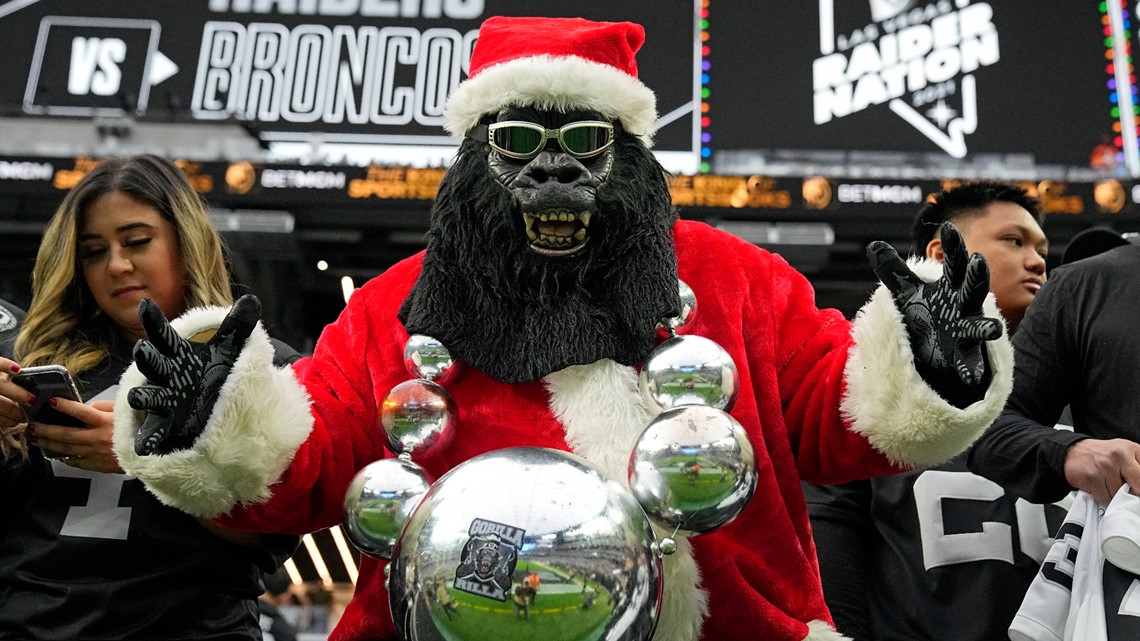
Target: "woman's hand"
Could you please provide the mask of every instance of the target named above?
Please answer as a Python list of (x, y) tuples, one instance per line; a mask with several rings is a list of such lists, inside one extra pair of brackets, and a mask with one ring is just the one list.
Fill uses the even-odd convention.
[(20, 366), (14, 361), (4, 358), (0, 358), (0, 429), (5, 429), (13, 427), (26, 421), (20, 405), (28, 406), (33, 404), (34, 396), (23, 388), (11, 382), (11, 376), (20, 371)]
[(91, 405), (56, 397), (54, 407), (61, 412), (81, 420), (87, 426), (82, 428), (36, 423), (28, 426), (29, 440), (38, 447), (60, 453), (62, 462), (76, 468), (105, 473), (124, 473), (112, 450), (113, 420), (113, 400), (94, 401)]

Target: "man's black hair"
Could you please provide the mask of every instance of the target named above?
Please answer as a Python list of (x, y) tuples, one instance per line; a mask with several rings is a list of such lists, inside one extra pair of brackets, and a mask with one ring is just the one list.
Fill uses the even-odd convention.
[(942, 223), (949, 221), (957, 224), (964, 219), (976, 217), (983, 214), (985, 206), (995, 202), (1008, 202), (1021, 206), (1031, 214), (1039, 225), (1043, 225), (1043, 212), (1039, 200), (1017, 185), (993, 181), (972, 181), (954, 187), (940, 193), (931, 201), (924, 205), (915, 217), (912, 227), (913, 250), (916, 255), (921, 256), (925, 255), (927, 245), (935, 238)]
[(265, 591), (274, 596), (287, 592), (291, 584), (290, 578), (284, 569), (279, 569), (272, 574), (262, 574), (262, 581), (265, 587)]

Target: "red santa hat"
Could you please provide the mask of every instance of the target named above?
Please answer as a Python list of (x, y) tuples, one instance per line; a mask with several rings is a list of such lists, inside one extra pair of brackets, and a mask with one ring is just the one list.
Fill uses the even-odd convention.
[(644, 42), (644, 27), (630, 22), (598, 22), (577, 18), (491, 17), (482, 24), (470, 62), (469, 77), (450, 94), (444, 113), (446, 129), (454, 135), (462, 135), (477, 123), (483, 115), (511, 106), (526, 106), (563, 111), (577, 109), (598, 111), (604, 118), (619, 121), (625, 130), (650, 143), (657, 118), (654, 93), (638, 80), (635, 54)]

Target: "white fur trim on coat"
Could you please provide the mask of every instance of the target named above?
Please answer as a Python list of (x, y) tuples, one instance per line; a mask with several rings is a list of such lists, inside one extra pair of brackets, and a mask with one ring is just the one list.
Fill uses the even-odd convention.
[(832, 626), (821, 620), (813, 620), (807, 624), (809, 629), (808, 635), (804, 639), (804, 641), (851, 641), (850, 638), (836, 631)]
[[(164, 455), (137, 456), (134, 449), (135, 435), (145, 415), (130, 408), (126, 398), (131, 388), (146, 384), (146, 380), (133, 363), (121, 377), (114, 418), (114, 450), (124, 471), (142, 480), (148, 489), (164, 503), (197, 517), (212, 518), (226, 513), (238, 504), (264, 501), (271, 495), (270, 487), (284, 471), (297, 449), (307, 438), (313, 422), (309, 409), (309, 397), (294, 377), (290, 366), (279, 369), (272, 366), (274, 350), (260, 322), (247, 341), (223, 386), (205, 429), (191, 448)], [(188, 337), (216, 328), (228, 312), (228, 308), (211, 307), (191, 310), (170, 324), (181, 336)]]
[[(869, 302), (858, 312), (853, 329), (854, 343), (844, 373), (848, 386), (840, 408), (854, 430), (866, 437), (874, 447), (896, 464), (912, 467), (940, 464), (963, 451), (997, 418), (1012, 388), (1013, 352), (1007, 327), (999, 339), (985, 343), (992, 380), (982, 399), (961, 410), (944, 401), (918, 374), (903, 318), (886, 287), (881, 283)], [(941, 277), (942, 267), (938, 261), (911, 259), (906, 264), (922, 279), (929, 282)], [(986, 316), (1004, 321), (991, 293), (987, 295), (983, 308)]]
[(562, 111), (580, 109), (597, 111), (605, 118), (620, 121), (624, 129), (650, 146), (657, 119), (655, 94), (636, 78), (611, 66), (571, 56), (540, 55), (512, 60), (489, 67), (463, 82), (452, 92), (444, 109), (445, 127), (453, 135), (462, 136), (486, 114), (493, 114), (508, 106), (525, 106)]
[[(629, 461), (635, 441), (650, 421), (661, 410), (648, 407), (638, 389), (638, 377), (632, 368), (604, 359), (589, 365), (573, 366), (549, 375), (544, 379), (550, 396), (549, 407), (564, 426), (567, 442), (574, 452), (589, 460), (605, 474), (627, 486)], [(701, 578), (687, 537), (676, 535), (677, 551), (663, 558), (664, 586), (660, 621), (653, 641), (695, 641), (699, 638), (703, 620), (708, 612), (707, 595), (701, 586)], [(673, 533), (657, 531), (658, 538)]]

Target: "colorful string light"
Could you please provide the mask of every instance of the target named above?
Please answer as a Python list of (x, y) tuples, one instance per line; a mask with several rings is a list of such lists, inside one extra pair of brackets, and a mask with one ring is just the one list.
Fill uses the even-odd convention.
[(710, 119), (710, 109), (708, 100), (710, 93), (709, 87), (711, 64), (709, 60), (710, 49), (709, 44), (710, 37), (709, 30), (709, 0), (701, 0), (700, 7), (700, 36), (701, 55), (700, 126), (701, 130), (700, 139), (700, 160), (699, 169), (700, 173), (710, 173), (712, 152), (711, 145), (711, 135), (709, 131)]
[(1127, 167), (1132, 176), (1140, 175), (1140, 146), (1137, 142), (1140, 137), (1140, 106), (1138, 102), (1138, 90), (1131, 51), (1131, 16), (1124, 0), (1104, 0), (1099, 3), (1103, 28), (1106, 64), (1105, 70), (1109, 78), (1106, 84), (1111, 105), (1110, 114), (1115, 121), (1113, 128), (1115, 135), (1113, 139), (1117, 162)]

